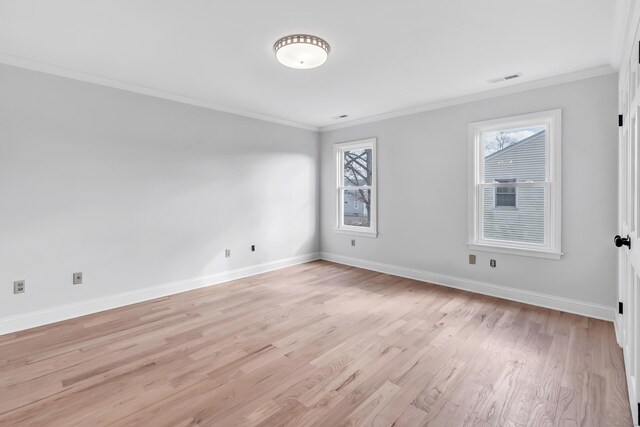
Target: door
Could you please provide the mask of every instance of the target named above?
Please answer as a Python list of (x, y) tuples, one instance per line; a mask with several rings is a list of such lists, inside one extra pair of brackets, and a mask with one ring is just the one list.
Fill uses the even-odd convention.
[(639, 342), (640, 324), (640, 242), (638, 234), (640, 204), (639, 189), (638, 117), (640, 94), (640, 80), (638, 66), (638, 39), (637, 35), (632, 52), (627, 52), (626, 67), (621, 67), (619, 89), (619, 106), (622, 117), (622, 125), (619, 129), (619, 193), (618, 228), (620, 235), (613, 240), (619, 248), (618, 289), (618, 300), (621, 304), (622, 314), (618, 313), (615, 319), (619, 344), (623, 348), (629, 393), (634, 421), (637, 426), (640, 407), (636, 407), (640, 393), (638, 379), (638, 370), (640, 366)]

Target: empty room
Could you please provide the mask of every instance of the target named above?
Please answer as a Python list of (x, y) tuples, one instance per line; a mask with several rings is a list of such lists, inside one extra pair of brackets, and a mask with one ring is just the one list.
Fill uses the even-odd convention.
[(541, 426), (624, 427), (640, 425), (640, 0), (292, 1), (0, 0), (0, 426), (281, 426), (300, 427)]

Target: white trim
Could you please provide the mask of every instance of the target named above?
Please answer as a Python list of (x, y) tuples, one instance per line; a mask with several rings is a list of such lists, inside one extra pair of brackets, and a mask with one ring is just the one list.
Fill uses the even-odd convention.
[(561, 84), (615, 73), (617, 71), (609, 65), (605, 65), (578, 71), (480, 92), (459, 97), (449, 98), (406, 109), (402, 109), (325, 126), (315, 126), (243, 110), (232, 108), (202, 100), (104, 77), (25, 58), (0, 53), (0, 63), (12, 66), (23, 68), (114, 88), (214, 110), (312, 131), (323, 132), (414, 114), (472, 102)]
[(333, 228), (336, 233), (352, 235), (359, 235), (359, 236), (375, 238), (378, 236), (378, 232), (372, 232), (364, 231), (349, 229), (337, 228)]
[(617, 314), (614, 314), (614, 319), (613, 321), (614, 325), (614, 329), (617, 345), (622, 348), (623, 346), (622, 337), (620, 332), (620, 328), (619, 324), (621, 315)]
[(617, 301), (624, 303), (624, 315), (617, 314), (615, 319), (616, 339), (623, 350), (627, 389), (634, 426), (640, 422), (637, 403), (640, 399), (640, 386), (638, 382), (638, 371), (640, 360), (640, 351), (638, 330), (640, 326), (638, 301), (634, 290), (638, 277), (640, 265), (640, 255), (637, 231), (638, 187), (630, 184), (638, 181), (638, 166), (636, 148), (638, 137), (636, 130), (637, 111), (640, 95), (638, 88), (638, 28), (640, 24), (640, 1), (620, 0), (616, 13), (616, 26), (619, 33), (613, 39), (614, 44), (613, 61), (617, 59), (619, 71), (618, 88), (618, 108), (624, 119), (624, 126), (619, 128), (618, 155), (618, 231), (622, 235), (631, 235), (631, 249), (621, 249), (618, 253)]
[(287, 120), (239, 109), (228, 107), (203, 100), (131, 83), (104, 77), (71, 69), (0, 53), (0, 63), (8, 65), (59, 76), (95, 84), (127, 91), (195, 106), (217, 111), (241, 116), (291, 127), (318, 132), (319, 127)]
[(180, 281), (112, 295), (49, 308), (19, 315), (0, 318), (0, 335), (19, 331), (99, 312), (142, 302), (166, 296), (223, 283), (319, 259), (319, 253), (311, 253), (290, 258), (256, 265), (219, 273), (213, 275), (188, 279)]
[(615, 69), (619, 69), (621, 59), (623, 56), (622, 52), (625, 45), (625, 38), (629, 24), (629, 20), (632, 16), (632, 4), (631, 0), (617, 0), (615, 6), (613, 32), (612, 33), (611, 46), (610, 63)]
[[(336, 216), (335, 229), (340, 232), (350, 234), (365, 235), (369, 237), (377, 237), (377, 138), (373, 137), (359, 140), (339, 143), (334, 144), (334, 156), (336, 168), (336, 194), (334, 199), (336, 204), (334, 211)], [(356, 187), (345, 187), (343, 182), (344, 178), (343, 169), (344, 164), (342, 153), (347, 150), (360, 149), (372, 149), (372, 180), (371, 185)], [(345, 189), (357, 189), (359, 188), (365, 188), (369, 190), (371, 199), (370, 204), (370, 226), (366, 227), (343, 225), (343, 216), (344, 202), (343, 197)]]
[[(562, 256), (561, 247), (561, 163), (562, 129), (562, 109), (551, 110), (469, 123), (469, 148), (468, 233), (468, 247), (474, 246), (478, 249), (525, 256), (531, 256), (558, 259)], [(545, 182), (523, 183), (515, 183), (516, 188), (520, 186), (545, 186), (544, 244), (531, 244), (523, 242), (502, 241), (486, 239), (483, 235), (483, 205), (482, 192), (485, 187), (496, 187), (500, 184), (483, 182), (484, 168), (484, 155), (480, 140), (482, 133), (509, 128), (520, 128), (544, 124), (548, 131), (546, 136), (548, 171)]]
[(517, 289), (473, 280), (415, 269), (342, 256), (324, 252), (320, 252), (321, 259), (342, 264), (416, 280), (509, 300), (576, 314), (612, 322), (614, 318), (614, 308), (612, 307), (530, 291)]
[(510, 247), (502, 244), (498, 245), (493, 245), (485, 243), (467, 243), (468, 249), (487, 252), (507, 254), (540, 258), (553, 259), (560, 259), (564, 254), (561, 252), (557, 252), (541, 250), (537, 250), (528, 248)]
[(613, 47), (611, 61), (617, 61), (614, 67), (622, 74), (627, 67), (630, 52), (634, 49), (633, 45), (640, 20), (640, 5), (638, 1), (632, 0), (621, 0), (622, 5), (618, 5), (615, 17), (615, 32), (612, 39)]
[(615, 74), (616, 70), (609, 65), (601, 65), (601, 66), (523, 83), (510, 85), (510, 86), (479, 92), (469, 95), (453, 98), (449, 98), (434, 102), (414, 107), (366, 117), (327, 126), (323, 126), (319, 128), (319, 132), (326, 132), (385, 120), (444, 108), (502, 96), (512, 94), (533, 90), (606, 75)]

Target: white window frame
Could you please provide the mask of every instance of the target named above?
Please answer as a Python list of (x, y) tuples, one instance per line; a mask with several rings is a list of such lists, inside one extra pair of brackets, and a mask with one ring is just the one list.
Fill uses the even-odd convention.
[[(336, 210), (336, 232), (360, 235), (370, 237), (377, 237), (377, 138), (368, 138), (366, 139), (341, 143), (334, 145), (334, 156), (336, 163)], [(344, 186), (344, 166), (343, 159), (345, 150), (364, 149), (372, 149), (372, 181), (370, 186), (362, 186), (348, 187)], [(344, 188), (355, 189), (368, 189), (371, 191), (370, 216), (370, 227), (344, 225)]]
[[(529, 256), (553, 259), (560, 259), (562, 255), (561, 246), (561, 109), (552, 110), (471, 123), (469, 125), (469, 168), (470, 172), (469, 187), (469, 202), (468, 247), (473, 250)], [(548, 174), (543, 184), (546, 189), (545, 212), (545, 224), (544, 243), (540, 244), (499, 240), (483, 238), (482, 234), (483, 226), (483, 210), (481, 192), (484, 188), (501, 186), (501, 183), (482, 183), (484, 162), (481, 136), (482, 132), (488, 132), (514, 128), (532, 127), (537, 125), (546, 125), (548, 130), (546, 135)], [(517, 182), (516, 187), (517, 194), (517, 187), (539, 187), (541, 183)]]

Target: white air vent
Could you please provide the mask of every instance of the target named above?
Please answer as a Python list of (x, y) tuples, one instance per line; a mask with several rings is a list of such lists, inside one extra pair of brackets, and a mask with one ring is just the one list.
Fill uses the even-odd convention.
[(516, 73), (509, 75), (505, 76), (487, 80), (488, 83), (492, 84), (510, 80), (518, 78), (522, 76), (522, 73)]

